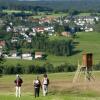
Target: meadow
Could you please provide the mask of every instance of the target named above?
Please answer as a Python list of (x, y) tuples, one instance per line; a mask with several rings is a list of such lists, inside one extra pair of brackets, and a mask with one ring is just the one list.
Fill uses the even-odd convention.
[[(50, 80), (49, 91), (47, 96), (45, 97), (43, 97), (42, 93), (42, 89), (40, 92), (40, 97), (35, 100), (100, 100), (100, 85), (99, 87), (100, 82), (99, 80), (100, 72), (94, 72), (94, 74), (93, 74), (95, 77), (95, 81), (87, 82), (87, 84), (85, 84), (83, 78), (84, 80), (83, 73), (82, 76), (79, 82), (73, 84), (72, 81), (75, 73), (60, 73), (48, 74), (48, 76)], [(16, 77), (15, 75), (5, 75), (1, 77), (0, 78), (0, 100), (16, 100), (15, 93), (15, 86), (14, 81)], [(35, 79), (36, 75), (32, 74), (28, 75), (21, 75), (21, 78), (22, 76), (24, 83), (23, 81), (22, 90), (22, 95), (20, 99), (17, 100), (34, 100), (35, 98), (34, 96), (33, 85), (33, 80)], [(40, 80), (42, 80), (43, 76), (42, 74), (37, 75), (39, 76)]]

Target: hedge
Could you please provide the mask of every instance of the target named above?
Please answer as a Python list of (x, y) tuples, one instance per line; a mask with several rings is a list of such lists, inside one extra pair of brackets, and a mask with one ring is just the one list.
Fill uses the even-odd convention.
[(41, 66), (35, 65), (31, 65), (27, 67), (25, 67), (19, 64), (15, 66), (1, 66), (0, 69), (0, 74), (34, 74), (32, 73), (40, 74), (47, 73), (62, 72), (72, 72), (76, 70), (76, 66), (65, 63), (65, 64), (55, 67), (51, 64), (49, 63), (45, 63), (45, 64)]

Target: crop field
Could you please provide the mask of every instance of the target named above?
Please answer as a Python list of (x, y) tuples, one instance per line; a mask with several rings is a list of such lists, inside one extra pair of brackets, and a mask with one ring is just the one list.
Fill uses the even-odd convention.
[[(72, 81), (75, 73), (60, 73), (48, 74), (48, 76), (50, 80), (49, 91), (47, 96), (45, 97), (43, 97), (42, 93), (42, 89), (40, 92), (40, 97), (38, 98), (36, 98), (36, 100), (100, 100), (100, 85), (99, 87), (100, 82), (99, 75), (100, 77), (100, 72), (93, 72), (95, 77), (95, 81), (91, 81), (91, 82), (84, 83), (84, 78), (82, 73), (82, 76), (79, 82), (73, 84)], [(15, 93), (15, 87), (14, 83), (15, 75), (5, 75), (1, 77), (0, 78), (0, 100), (16, 100)], [(36, 75), (21, 75), (21, 78), (22, 76), (24, 83), (23, 81), (22, 90), (22, 95), (20, 99), (21, 100), (34, 100), (35, 98), (34, 95), (33, 80), (35, 79)], [(40, 80), (42, 80), (43, 76), (41, 73), (39, 76)]]

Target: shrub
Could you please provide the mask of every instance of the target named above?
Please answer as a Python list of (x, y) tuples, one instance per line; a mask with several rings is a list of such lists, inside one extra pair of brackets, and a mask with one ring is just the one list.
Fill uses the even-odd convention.
[(14, 66), (14, 72), (12, 73), (17, 74), (23, 74), (24, 72), (24, 67), (20, 66), (16, 66), (15, 68)]
[(6, 66), (4, 70), (4, 74), (14, 74), (14, 66)]
[(65, 63), (65, 64), (55, 67), (55, 72), (71, 72), (75, 71), (77, 67), (74, 65), (69, 64)]
[(45, 67), (41, 66), (36, 66), (35, 69), (35, 73), (41, 74), (46, 73), (46, 71)]
[(25, 73), (27, 74), (31, 74), (35, 72), (35, 66), (33, 65), (31, 65), (25, 68)]
[(45, 67), (46, 71), (47, 72), (51, 72), (49, 73), (54, 72), (54, 66), (51, 64), (47, 62), (42, 66)]
[(4, 66), (0, 66), (0, 75), (2, 75), (4, 70)]
[(100, 61), (99, 63), (93, 66), (94, 70), (100, 70)]

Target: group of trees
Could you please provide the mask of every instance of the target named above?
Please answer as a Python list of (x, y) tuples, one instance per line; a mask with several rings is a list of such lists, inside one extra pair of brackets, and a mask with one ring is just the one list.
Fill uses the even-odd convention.
[(31, 47), (35, 48), (35, 49), (50, 53), (56, 55), (63, 56), (67, 56), (71, 55), (72, 51), (72, 41), (69, 39), (64, 40), (66, 39), (59, 40), (61, 39), (51, 40), (46, 36), (44, 35), (39, 35), (34, 37), (33, 36), (32, 42), (32, 46)]
[(61, 39), (51, 40), (47, 36), (43, 35), (40, 35), (40, 34), (38, 35), (33, 37), (32, 39), (32, 43), (28, 43), (28, 42), (24, 40), (20, 40), (17, 42), (11, 43), (10, 41), (6, 41), (6, 45), (4, 49), (5, 52), (10, 52), (12, 50), (17, 50), (17, 51), (22, 53), (24, 49), (28, 49), (29, 50), (33, 53), (34, 50), (34, 52), (36, 51), (40, 51), (53, 54), (59, 56), (70, 56), (72, 53), (72, 47), (73, 49), (72, 44), (73, 44), (71, 39), (63, 39), (59, 40)]

